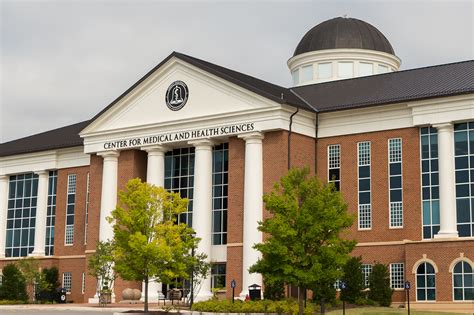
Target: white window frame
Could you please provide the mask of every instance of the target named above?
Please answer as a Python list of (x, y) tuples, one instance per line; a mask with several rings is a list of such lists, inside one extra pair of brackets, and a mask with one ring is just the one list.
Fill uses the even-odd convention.
[[(332, 62), (322, 62), (317, 64), (317, 78), (320, 79), (331, 79), (334, 75), (334, 71)], [(321, 76), (320, 67), (322, 67), (326, 66), (329, 65), (329, 67), (330, 71), (329, 76)]]
[(83, 295), (85, 292), (86, 279), (86, 275), (84, 271), (82, 274), (82, 280), (81, 291)]
[[(328, 145), (327, 150), (327, 159), (328, 163), (327, 172), (327, 176), (328, 182), (339, 182), (339, 191), (341, 191), (341, 145), (339, 144), (331, 144), (333, 145)], [(339, 169), (339, 179), (335, 180), (331, 179), (329, 174), (331, 169)], [(337, 156), (333, 155), (330, 153), (337, 153)]]
[[(67, 222), (68, 216), (72, 216), (71, 215), (67, 213), (69, 205), (73, 205), (74, 209), (74, 213), (75, 212), (76, 200), (75, 198), (74, 203), (75, 204), (69, 204), (68, 199), (69, 195), (73, 195), (72, 194), (76, 195), (77, 185), (77, 174), (69, 174), (68, 177), (67, 185), (66, 204), (65, 227), (65, 231), (64, 244), (66, 246), (73, 246), (74, 244), (74, 223), (72, 224), (67, 224)], [(73, 218), (75, 214), (75, 213), (72, 214)]]
[(371, 264), (361, 264), (361, 267), (364, 278), (364, 287), (367, 288), (369, 287), (369, 279), (371, 272), (372, 274), (373, 269), (373, 265)]
[[(306, 65), (301, 68), (301, 81), (302, 83), (309, 82), (313, 81), (314, 77), (314, 74), (313, 65), (311, 64), (307, 65)], [(307, 79), (305, 76), (308, 72), (310, 75), (309, 79), (308, 77)], [(309, 68), (309, 72), (308, 70)]]
[[(405, 276), (405, 268), (404, 263), (391, 263), (390, 266), (390, 285), (392, 289), (397, 290), (404, 290)], [(400, 269), (401, 271), (401, 279), (400, 276)]]
[(62, 286), (66, 291), (67, 293), (71, 293), (72, 287), (72, 273), (70, 272), (63, 272), (62, 282)]
[(87, 245), (88, 227), (89, 212), (90, 190), (90, 172), (87, 173), (86, 184), (86, 192), (85, 211), (85, 215), (84, 234), (84, 245)]
[(300, 84), (301, 80), (300, 79), (300, 70), (301, 69), (297, 68), (291, 73), (292, 77), (293, 85), (295, 86), (299, 84)]
[[(464, 291), (466, 287), (464, 285), (464, 277), (467, 273), (464, 272), (464, 268), (462, 266), (462, 273), (460, 274), (462, 279), (463, 286), (461, 287), (455, 287), (454, 282), (454, 278), (455, 274), (458, 275), (459, 275), (459, 273), (455, 273), (455, 271), (454, 271), (457, 264), (461, 263), (465, 263), (471, 266), (474, 274), (474, 266), (471, 265), (468, 261), (464, 260), (459, 260), (453, 265), (451, 281), (452, 281), (452, 298), (453, 302), (461, 303), (465, 302), (469, 302), (474, 301), (474, 300), (465, 300), (464, 297)], [(455, 288), (462, 288), (463, 292), (463, 299), (461, 300), (457, 300), (456, 301), (454, 292)], [(473, 285), (474, 287), (474, 282)]]
[[(389, 221), (389, 229), (402, 229), (404, 226), (404, 220), (403, 197), (403, 148), (403, 142), (402, 138), (398, 137), (399, 138), (392, 138), (388, 139), (388, 186), (389, 190), (388, 199)], [(398, 190), (398, 188), (392, 188), (390, 185), (390, 180), (392, 177), (399, 176), (401, 177), (401, 201), (392, 201), (390, 197), (392, 190)], [(390, 171), (390, 167), (392, 163), (401, 163), (401, 171), (400, 175), (392, 175)], [(395, 211), (399, 217), (401, 212), (401, 224), (395, 225), (394, 223), (399, 222), (395, 218)], [(399, 150), (392, 150), (392, 143), (399, 142)]]
[[(358, 230), (361, 231), (372, 230), (372, 189), (371, 191), (372, 185), (371, 177), (372, 179), (371, 158), (371, 141), (363, 141), (357, 143), (357, 183), (358, 213)], [(368, 179), (370, 183), (370, 190), (367, 191), (370, 193), (370, 200), (368, 204), (360, 204), (360, 193), (361, 193), (359, 185), (360, 178), (359, 169), (362, 166), (369, 166), (370, 172), (370, 176), (363, 179)], [(368, 160), (366, 156), (361, 161), (361, 146), (365, 144), (366, 146), (368, 143)], [(368, 218), (368, 223), (362, 225), (361, 217)], [(360, 214), (364, 214), (363, 216)]]
[[(437, 291), (436, 282), (436, 270), (434, 265), (428, 261), (422, 261), (421, 263), (416, 266), (415, 273), (415, 293), (416, 301), (424, 303), (424, 302), (431, 303), (436, 302)], [(427, 295), (427, 290), (430, 289), (434, 289), (435, 291), (435, 298), (434, 300), (430, 300), (426, 299)], [(427, 280), (428, 276), (434, 276), (435, 282), (435, 286), (433, 287), (428, 287), (427, 284)], [(423, 287), (418, 287), (418, 277), (420, 276), (424, 276), (425, 286)], [(419, 300), (418, 297), (418, 290), (424, 290), (425, 292), (425, 299), (423, 300)], [(423, 264), (425, 264), (425, 273), (423, 274), (419, 274), (418, 271), (419, 266)], [(434, 270), (434, 272), (429, 274), (426, 270), (426, 266), (427, 264), (431, 265)], [(454, 289), (453, 292), (454, 294)]]

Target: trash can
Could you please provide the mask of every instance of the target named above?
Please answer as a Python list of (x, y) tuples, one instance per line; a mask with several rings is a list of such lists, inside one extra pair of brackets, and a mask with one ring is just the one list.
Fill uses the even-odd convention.
[(66, 289), (62, 288), (58, 288), (56, 291), (56, 302), (59, 303), (66, 303), (67, 301), (67, 297), (66, 293), (67, 293)]
[(256, 284), (255, 284), (248, 286), (249, 292), (249, 296), (252, 301), (259, 300), (261, 300), (261, 286)]

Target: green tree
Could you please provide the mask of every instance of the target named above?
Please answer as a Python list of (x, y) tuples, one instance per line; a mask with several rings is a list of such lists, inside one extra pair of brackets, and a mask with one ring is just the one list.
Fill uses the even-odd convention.
[(3, 275), (2, 284), (0, 287), (0, 300), (15, 300), (28, 301), (28, 296), (26, 290), (26, 281), (24, 277), (21, 272), (16, 265), (12, 264), (8, 264), (2, 269)]
[(390, 275), (389, 271), (388, 266), (378, 263), (373, 266), (372, 272), (369, 277), (369, 289), (370, 287), (369, 295), (369, 299), (378, 302), (382, 306), (389, 306), (391, 305), (393, 290), (390, 285)]
[(323, 276), (310, 288), (313, 292), (313, 301), (316, 303), (321, 303), (321, 300), (324, 299), (325, 303), (334, 304), (336, 300), (336, 289), (334, 286), (335, 282), (334, 277), (330, 276)]
[(26, 282), (28, 290), (26, 291), (31, 293), (30, 300), (33, 301), (35, 300), (35, 288), (36, 284), (40, 284), (41, 280), (41, 276), (39, 262), (38, 260), (32, 257), (26, 257), (18, 260), (18, 267), (22, 274)]
[(285, 297), (285, 293), (284, 282), (279, 279), (275, 279), (273, 282), (271, 278), (267, 279), (266, 277), (264, 280), (264, 287), (265, 289), (263, 293), (264, 293), (264, 299), (275, 300), (273, 301), (281, 300)]
[(111, 241), (102, 242), (104, 241), (98, 241), (96, 246), (96, 250), (94, 254), (89, 258), (88, 263), (88, 269), (90, 275), (96, 278), (97, 286), (97, 290), (100, 292), (107, 290), (112, 287), (115, 279), (116, 274), (114, 271), (114, 262), (113, 251), (114, 247)]
[(60, 287), (59, 277), (59, 273), (58, 268), (54, 266), (50, 268), (46, 268), (42, 269), (40, 277), (39, 286), (39, 295), (38, 299), (43, 300), (53, 300), (53, 295), (58, 287)]
[(346, 301), (350, 303), (356, 303), (356, 301), (363, 298), (364, 296), (363, 290), (365, 285), (365, 280), (362, 271), (361, 257), (351, 257), (346, 263), (343, 268), (344, 276), (343, 274), (343, 279), (346, 283), (346, 289), (341, 291), (341, 300)]
[(342, 194), (336, 191), (333, 184), (323, 184), (315, 177), (310, 177), (308, 168), (290, 170), (286, 176), (282, 177), (279, 184), (275, 184), (273, 191), (263, 197), (267, 210), (271, 213), (271, 217), (259, 223), (259, 230), (269, 236), (264, 243), (256, 244), (255, 248), (262, 253), (262, 258), (250, 268), (250, 272), (257, 272), (262, 274), (265, 278), (274, 281), (280, 281), (299, 287), (299, 315), (303, 314), (303, 296), (306, 288), (311, 288), (329, 273), (336, 278), (341, 275), (341, 269), (355, 245), (355, 241), (341, 238), (341, 234), (344, 230), (352, 225), (353, 218), (347, 214), (347, 206), (343, 199)]
[(200, 239), (193, 237), (194, 231), (183, 223), (177, 224), (177, 216), (187, 209), (188, 200), (181, 198), (179, 194), (166, 191), (163, 187), (158, 187), (142, 182), (139, 178), (130, 180), (127, 184), (124, 191), (119, 192), (119, 206), (112, 213), (109, 222), (113, 223), (114, 237), (114, 250), (115, 270), (124, 280), (145, 281), (145, 297), (144, 310), (148, 312), (148, 283), (151, 277), (162, 283), (171, 283), (177, 278), (189, 278), (189, 266), (196, 261), (198, 256), (192, 257), (191, 250), (197, 246)]

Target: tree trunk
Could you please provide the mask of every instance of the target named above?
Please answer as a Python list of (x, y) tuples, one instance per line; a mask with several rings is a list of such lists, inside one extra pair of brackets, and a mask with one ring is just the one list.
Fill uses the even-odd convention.
[(298, 286), (298, 296), (299, 310), (298, 314), (301, 315), (305, 314), (304, 313), (304, 296), (305, 290), (302, 286)]
[(145, 288), (144, 305), (144, 312), (148, 312), (148, 285), (149, 279), (147, 275), (145, 278)]

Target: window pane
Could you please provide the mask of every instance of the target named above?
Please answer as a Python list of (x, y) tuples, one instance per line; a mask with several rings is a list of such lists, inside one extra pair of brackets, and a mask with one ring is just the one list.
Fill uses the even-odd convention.
[(318, 78), (323, 79), (327, 79), (332, 77), (332, 63), (319, 63), (317, 69), (318, 67)]
[(299, 69), (296, 69), (296, 70), (292, 72), (293, 85), (298, 85), (299, 83)]
[(359, 63), (359, 74), (360, 76), (364, 76), (373, 75), (373, 64), (369, 63), (361, 63), (363, 62)]
[(341, 78), (349, 78), (353, 77), (353, 63), (351, 62), (339, 62), (338, 65), (338, 77)]
[(313, 66), (311, 65), (307, 66), (304, 66), (302, 69), (302, 76), (303, 76), (302, 80), (303, 82), (312, 81), (313, 79)]

